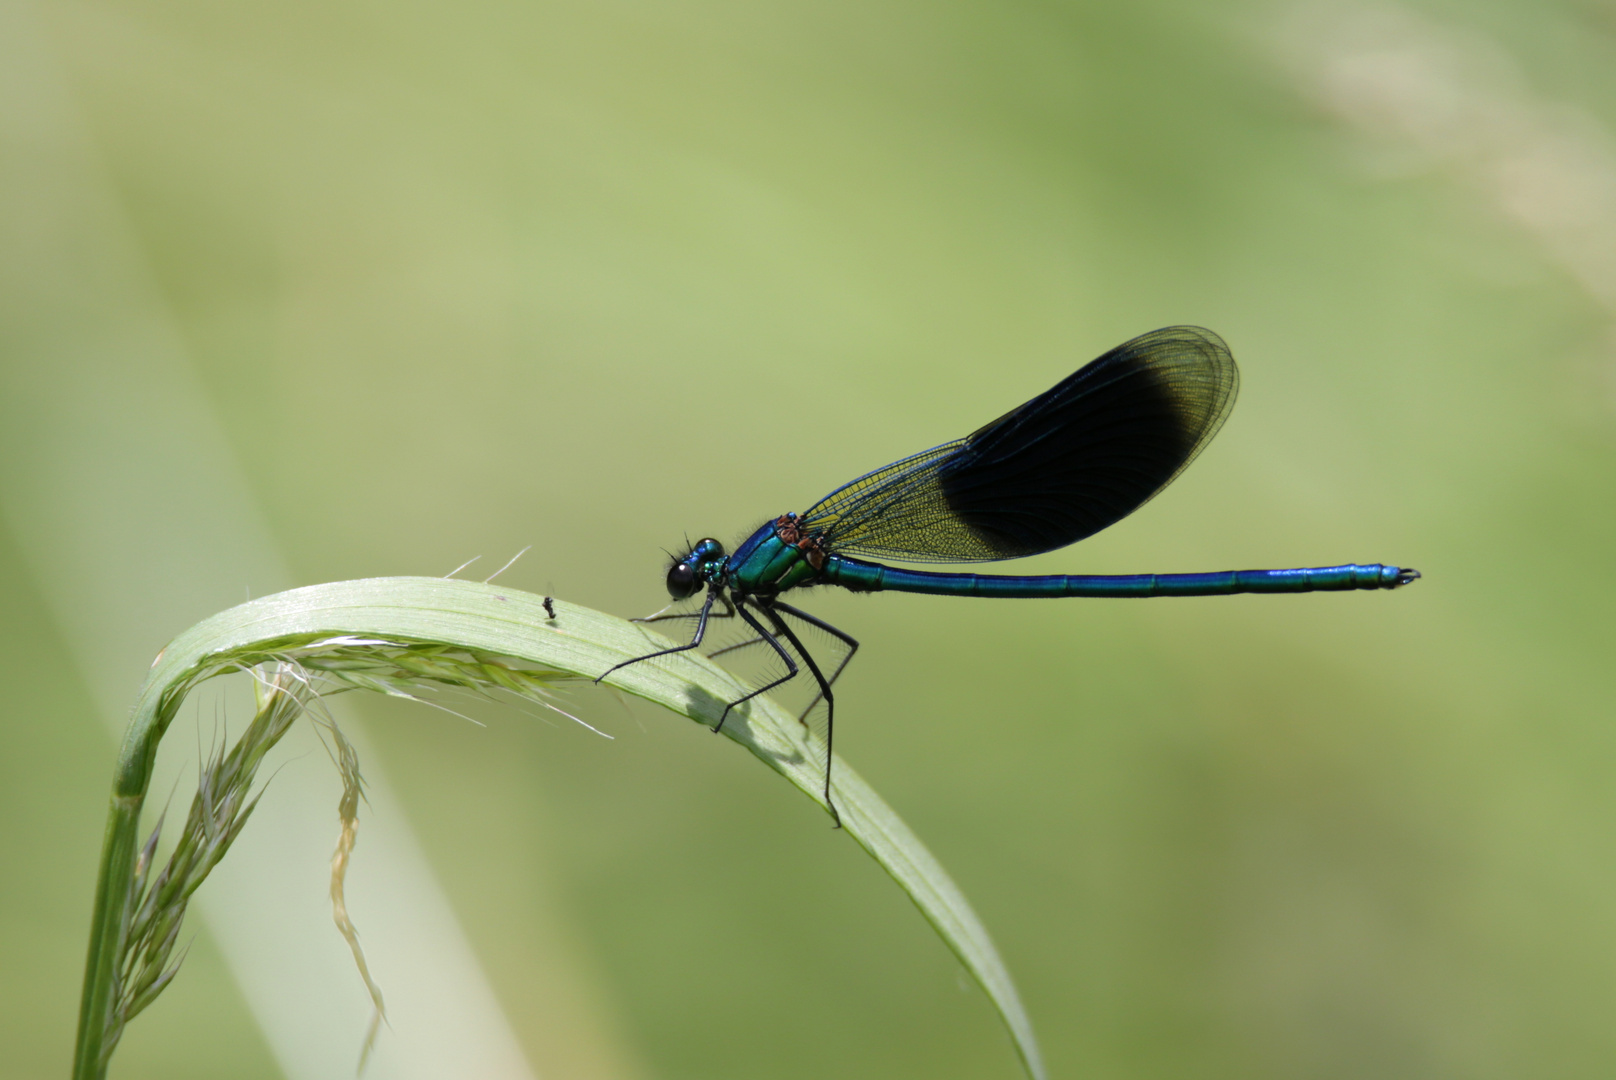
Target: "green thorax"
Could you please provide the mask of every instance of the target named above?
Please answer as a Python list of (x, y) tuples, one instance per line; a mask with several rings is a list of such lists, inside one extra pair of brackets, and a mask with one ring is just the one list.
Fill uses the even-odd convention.
[(796, 515), (788, 514), (759, 528), (727, 561), (724, 574), (728, 586), (744, 593), (774, 594), (811, 581), (820, 575), (826, 557), (816, 539), (802, 535), (796, 525)]

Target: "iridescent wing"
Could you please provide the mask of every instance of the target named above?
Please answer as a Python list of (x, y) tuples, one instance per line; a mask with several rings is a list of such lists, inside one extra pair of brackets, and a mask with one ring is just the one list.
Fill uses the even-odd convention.
[(836, 490), (802, 515), (805, 531), (821, 534), (830, 552), (915, 562), (987, 561), (1014, 558), (1057, 549), (1096, 533), (1137, 509), (1174, 480), (1219, 430), (1236, 398), (1239, 372), (1226, 345), (1215, 333), (1198, 327), (1178, 326), (1152, 331), (1111, 350), (1040, 395), (971, 434), (871, 472)]

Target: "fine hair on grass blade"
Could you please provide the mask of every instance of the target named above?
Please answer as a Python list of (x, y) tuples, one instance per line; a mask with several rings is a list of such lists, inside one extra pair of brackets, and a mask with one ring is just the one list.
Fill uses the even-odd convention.
[[(159, 654), (137, 699), (116, 771), (91, 930), (78, 1036), (74, 1080), (101, 1078), (125, 1024), (172, 980), (179, 964), (173, 952), (187, 900), (236, 838), (263, 792), (250, 790), (263, 755), (300, 715), (319, 723), (345, 784), (332, 880), (333, 911), (376, 1007), (371, 1033), (383, 1015), (381, 993), (370, 978), (342, 897), (342, 881), (352, 853), (362, 785), (353, 751), (319, 703), (323, 694), (357, 688), (420, 700), (424, 692), (446, 687), (490, 695), (499, 690), (553, 710), (557, 685), (592, 678), (615, 664), (667, 643), (645, 626), (555, 600), (484, 583), (441, 578), (383, 578), (312, 586), (255, 600), (213, 616), (177, 637)], [(836, 759), (834, 796), (844, 828), (900, 885), (992, 1000), (1028, 1075), (1039, 1080), (1045, 1075), (1032, 1028), (1002, 961), (963, 895), (912, 832), (854, 771)], [(140, 842), (139, 820), (159, 742), (191, 689), (217, 675), (252, 671), (257, 689), (257, 713), (236, 746), (211, 755), (175, 853), (163, 871), (151, 874), (157, 834)], [(735, 678), (703, 656), (685, 652), (665, 663), (633, 665), (615, 672), (606, 682), (711, 728), (740, 688)], [(731, 714), (722, 731), (824, 808), (819, 752), (795, 716), (763, 696)]]

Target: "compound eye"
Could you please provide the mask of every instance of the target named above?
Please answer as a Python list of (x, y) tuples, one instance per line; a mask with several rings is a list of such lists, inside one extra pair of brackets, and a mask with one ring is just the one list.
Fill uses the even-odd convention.
[(702, 583), (698, 578), (692, 565), (688, 562), (680, 562), (671, 567), (668, 572), (666, 584), (671, 598), (681, 600), (689, 597), (702, 589)]
[(714, 538), (704, 538), (696, 544), (691, 557), (691, 561), (698, 563), (718, 560), (724, 556), (724, 546)]

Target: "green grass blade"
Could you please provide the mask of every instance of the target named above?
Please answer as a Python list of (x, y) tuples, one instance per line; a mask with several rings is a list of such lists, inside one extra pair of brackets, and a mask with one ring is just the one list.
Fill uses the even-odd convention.
[[(137, 820), (156, 746), (185, 692), (198, 681), (226, 667), (258, 664), (290, 653), (313, 654), (325, 638), (367, 638), (453, 647), (486, 658), (506, 657), (591, 679), (619, 662), (673, 644), (644, 626), (556, 600), (552, 620), (538, 596), (490, 584), (443, 578), (381, 578), (319, 585), (268, 596), (215, 615), (180, 635), (159, 654), (138, 699), (120, 760), (92, 935), (80, 1031), (80, 1077), (96, 1076), (85, 1055), (99, 1051), (97, 1029), (109, 1008), (102, 980), (118, 953), (125, 916), (118, 903), (129, 891)], [(987, 993), (1007, 1027), (1028, 1074), (1038, 1080), (1045, 1075), (1031, 1026), (1006, 970), (980, 921), (935, 859), (876, 793), (838, 758), (833, 793), (846, 831), (891, 874)], [(710, 727), (745, 688), (723, 669), (692, 651), (621, 669), (606, 682)], [(764, 696), (731, 713), (722, 731), (823, 806), (819, 756), (804, 725)]]

